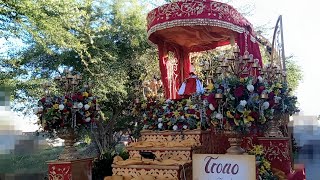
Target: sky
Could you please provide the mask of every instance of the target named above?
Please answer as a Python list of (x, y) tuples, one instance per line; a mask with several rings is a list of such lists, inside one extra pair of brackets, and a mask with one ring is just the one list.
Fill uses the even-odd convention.
[(318, 105), (320, 101), (320, 83), (316, 82), (320, 75), (320, 60), (317, 54), (320, 41), (319, 32), (320, 24), (318, 19), (320, 16), (318, 2), (314, 0), (303, 1), (297, 0), (267, 0), (269, 1), (254, 0), (255, 8), (252, 16), (248, 17), (248, 19), (254, 26), (269, 23), (274, 27), (279, 15), (282, 15), (284, 34), (284, 43), (286, 55), (294, 55), (295, 59), (302, 69), (304, 77), (296, 92), (300, 104), (299, 107), (304, 115), (320, 115), (320, 109)]
[[(245, 4), (250, 4), (254, 6), (253, 11), (250, 13), (253, 15), (246, 18), (255, 26), (266, 25), (270, 27), (274, 27), (279, 15), (283, 15), (284, 38), (285, 52), (287, 56), (291, 54), (295, 56), (295, 59), (302, 69), (304, 77), (295, 94), (298, 96), (299, 106), (304, 115), (313, 115), (317, 116), (320, 115), (320, 108), (318, 105), (320, 101), (320, 80), (318, 83), (317, 79), (320, 78), (320, 59), (317, 55), (318, 50), (320, 53), (320, 46), (319, 48), (320, 40), (319, 34), (320, 24), (318, 18), (320, 16), (320, 12), (317, 5), (319, 3), (315, 0), (302, 1), (298, 0), (270, 0), (266, 1), (260, 0), (235, 0), (230, 3), (236, 8), (242, 6)], [(26, 131), (33, 131), (37, 129), (30, 121), (14, 116), (16, 128)], [(274, 29), (270, 29), (269, 35), (272, 35)], [(0, 48), (3, 44), (0, 38)]]

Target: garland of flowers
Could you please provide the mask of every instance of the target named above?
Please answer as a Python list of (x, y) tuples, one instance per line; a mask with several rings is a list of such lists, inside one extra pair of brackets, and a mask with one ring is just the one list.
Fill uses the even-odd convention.
[(143, 128), (147, 130), (185, 130), (189, 129), (190, 130), (199, 128), (204, 129), (208, 127), (207, 123), (201, 116), (201, 104), (197, 103), (190, 97), (190, 98), (178, 100), (174, 100), (166, 99), (168, 100), (160, 99), (152, 99), (152, 98), (140, 100), (134, 103), (132, 112), (134, 116), (139, 117), (143, 120), (144, 127)]
[(259, 179), (264, 180), (278, 180), (278, 179), (273, 173), (271, 169), (271, 163), (266, 159), (264, 155), (263, 146), (259, 145), (255, 145), (248, 153), (250, 155), (255, 155), (256, 157), (256, 161), (259, 162), (258, 165), (258, 169), (259, 175), (258, 173)]

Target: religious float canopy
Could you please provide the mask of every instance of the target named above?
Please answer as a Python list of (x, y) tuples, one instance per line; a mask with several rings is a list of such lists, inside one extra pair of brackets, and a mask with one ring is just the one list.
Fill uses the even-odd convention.
[(148, 38), (150, 42), (158, 47), (160, 71), (166, 98), (173, 99), (179, 99), (177, 92), (184, 79), (188, 77), (191, 68), (190, 53), (214, 49), (217, 47), (237, 43), (240, 49), (240, 55), (247, 51), (255, 58), (259, 60), (260, 65), (262, 66), (259, 46), (256, 40), (252, 25), (238, 12), (231, 6), (226, 4), (209, 0), (180, 0), (180, 1), (164, 5), (157, 8), (148, 13), (147, 22)]

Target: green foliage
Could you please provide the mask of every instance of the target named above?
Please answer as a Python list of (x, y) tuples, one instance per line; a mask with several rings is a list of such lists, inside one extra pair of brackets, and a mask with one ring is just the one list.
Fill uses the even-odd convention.
[(20, 155), (18, 154), (0, 155), (0, 173), (31, 173), (29, 174), (36, 173), (43, 173), (47, 172), (47, 166), (46, 161), (52, 160), (56, 159), (58, 155), (62, 152), (62, 148), (61, 147), (57, 147), (57, 148), (46, 149), (32, 154)]

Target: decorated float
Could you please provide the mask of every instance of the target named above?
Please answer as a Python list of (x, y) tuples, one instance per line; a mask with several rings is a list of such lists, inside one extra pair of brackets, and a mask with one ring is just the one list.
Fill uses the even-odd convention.
[[(164, 99), (153, 95), (136, 100), (132, 113), (142, 120), (144, 127), (139, 141), (131, 143), (127, 148), (131, 157), (125, 161), (118, 157), (114, 159), (113, 170), (114, 175), (105, 179), (199, 179), (197, 168), (192, 166), (196, 154), (216, 155), (221, 154), (234, 155), (239, 156), (254, 156), (255, 164), (254, 179), (306, 179), (303, 166), (295, 166), (292, 156), (291, 134), (287, 129), (287, 124), (291, 115), (298, 111), (296, 106), (297, 98), (291, 94), (286, 81), (286, 70), (281, 15), (277, 22), (272, 44), (261, 36), (255, 33), (252, 25), (238, 12), (232, 7), (226, 4), (209, 0), (182, 0), (177, 2), (166, 4), (151, 11), (147, 17), (148, 40), (158, 48), (159, 64), (164, 93)], [(201, 60), (202, 71), (206, 72), (204, 77), (200, 80), (194, 68), (195, 62), (191, 60), (192, 53), (209, 50), (228, 45), (228, 51), (213, 59)], [(271, 61), (267, 64), (263, 65), (259, 46), (266, 47)], [(209, 171), (206, 165), (206, 172), (212, 175), (211, 178), (219, 178), (219, 173), (214, 174), (214, 166)], [(232, 179), (244, 179), (237, 175)], [(216, 66), (212, 65), (215, 59)]]
[[(254, 156), (255, 163), (254, 179), (305, 179), (305, 175), (303, 165), (295, 166), (292, 155), (291, 133), (287, 130), (288, 117), (298, 111), (296, 106), (297, 98), (291, 94), (286, 81), (286, 72), (281, 15), (277, 22), (272, 44), (254, 32), (253, 26), (238, 12), (232, 7), (227, 4), (208, 0), (182, 0), (177, 2), (166, 4), (151, 11), (147, 17), (148, 41), (158, 48), (159, 65), (164, 94), (163, 98), (152, 95), (136, 100), (132, 113), (142, 120), (145, 129), (141, 132), (141, 139), (137, 142), (133, 142), (127, 147), (130, 157), (127, 161), (116, 156), (113, 165), (113, 176), (105, 179), (201, 179), (201, 177), (219, 178), (219, 172), (214, 174), (215, 168), (211, 166), (211, 172), (206, 165), (204, 170), (212, 176), (198, 176), (198, 168), (192, 166), (195, 154), (220, 155), (230, 159), (242, 156)], [(226, 45), (224, 52), (212, 59), (203, 59), (199, 62), (192, 61), (192, 53), (205, 51), (217, 48)], [(271, 61), (267, 64), (263, 64), (259, 46), (266, 47)], [(197, 62), (205, 73), (201, 80), (197, 75), (201, 73), (194, 70)], [(220, 176), (236, 179), (247, 179), (243, 176), (233, 176)], [(224, 165), (223, 172), (227, 169)]]

